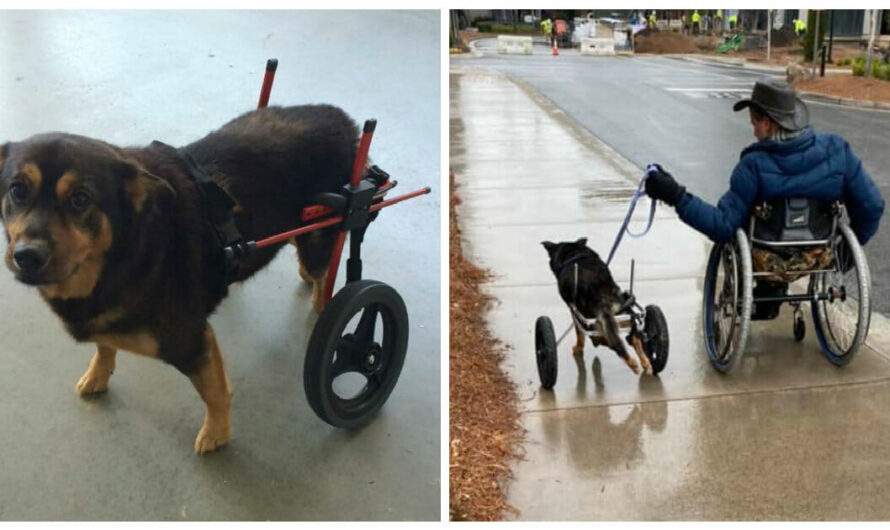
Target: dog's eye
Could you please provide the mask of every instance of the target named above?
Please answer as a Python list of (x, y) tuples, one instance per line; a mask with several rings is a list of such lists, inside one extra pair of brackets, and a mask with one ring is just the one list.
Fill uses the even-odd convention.
[(15, 182), (10, 185), (9, 194), (11, 198), (14, 203), (20, 205), (27, 201), (28, 197), (28, 189), (26, 185), (20, 182)]
[(73, 209), (77, 211), (82, 211), (90, 205), (91, 201), (90, 197), (86, 193), (81, 191), (73, 194), (70, 199), (70, 203)]

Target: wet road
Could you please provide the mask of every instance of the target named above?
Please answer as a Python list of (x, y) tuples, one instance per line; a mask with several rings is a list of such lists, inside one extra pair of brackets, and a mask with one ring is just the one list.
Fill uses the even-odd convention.
[(710, 244), (681, 223), (670, 209), (661, 209), (650, 234), (639, 240), (625, 238), (610, 268), (618, 283), (626, 288), (631, 257), (636, 259), (635, 293), (641, 304), (659, 304), (670, 327), (670, 359), (660, 377), (636, 376), (608, 349), (587, 347), (583, 360), (571, 356), (572, 334), (558, 347), (559, 375), (552, 392), (540, 389), (535, 363), (533, 325), (538, 315), (549, 315), (558, 336), (570, 323), (569, 313), (559, 297), (541, 240), (564, 241), (586, 236), (592, 248), (606, 253), (618, 229), (640, 168), (588, 132), (544, 97), (472, 62), (456, 62), (451, 75), (450, 159), (462, 201), (459, 210), (466, 254), (494, 273), (487, 290), (499, 301), (488, 315), (493, 333), (509, 346), (504, 368), (517, 385), (527, 437), (523, 460), (513, 464), (515, 479), (508, 486), (508, 501), (519, 509), (518, 519), (538, 520), (887, 519), (890, 509), (883, 500), (890, 489), (890, 450), (884, 441), (890, 437), (890, 418), (884, 412), (890, 401), (890, 340), (874, 330), (858, 358), (842, 370), (830, 365), (818, 351), (807, 310), (808, 338), (799, 344), (792, 339), (790, 313), (786, 308), (774, 322), (754, 322), (745, 355), (732, 373), (724, 377), (710, 368), (703, 346), (701, 324), (702, 272)]
[[(564, 52), (558, 57), (551, 57), (546, 47), (536, 46), (532, 56), (485, 54), (481, 58), (457, 62), (495, 69), (531, 86), (551, 100), (567, 114), (637, 166), (643, 167), (650, 162), (659, 162), (691, 191), (714, 203), (728, 187), (728, 179), (742, 149), (754, 141), (746, 112), (732, 113), (731, 104), (749, 94), (755, 80), (766, 75), (745, 69), (708, 65), (664, 57), (590, 57)], [(831, 132), (843, 135), (861, 158), (866, 169), (878, 185), (886, 200), (890, 197), (890, 112), (862, 110), (810, 101), (811, 121), (817, 132)], [(866, 249), (871, 267), (875, 310), (890, 316), (890, 215), (885, 215), (878, 233)], [(488, 53), (494, 41), (480, 41), (479, 48)]]

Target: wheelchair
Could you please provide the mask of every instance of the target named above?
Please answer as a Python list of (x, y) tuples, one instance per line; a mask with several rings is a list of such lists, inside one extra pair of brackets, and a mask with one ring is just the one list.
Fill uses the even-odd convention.
[[(711, 365), (720, 373), (729, 373), (743, 355), (752, 320), (772, 320), (778, 316), (781, 304), (788, 303), (794, 308), (793, 329), (795, 340), (802, 341), (806, 333), (801, 304), (809, 304), (815, 333), (822, 353), (835, 366), (844, 366), (852, 360), (867, 336), (871, 313), (871, 286), (869, 269), (864, 252), (852, 230), (843, 203), (790, 198), (761, 202), (753, 208), (746, 231), (740, 227), (730, 242), (714, 245), (708, 259), (703, 292), (703, 331), (706, 349)], [(805, 290), (797, 283), (806, 280)]]

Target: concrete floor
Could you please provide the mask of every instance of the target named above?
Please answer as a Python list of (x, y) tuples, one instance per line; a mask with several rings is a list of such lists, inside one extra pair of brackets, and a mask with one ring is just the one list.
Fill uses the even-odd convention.
[[(552, 57), (547, 46), (535, 46), (533, 56), (494, 54), (494, 39), (482, 39), (475, 44), (484, 56), (468, 60), (452, 59), (463, 63), (495, 69), (529, 84), (616, 151), (640, 168), (652, 162), (659, 162), (692, 192), (713, 203), (726, 191), (730, 174), (743, 148), (754, 141), (747, 112), (731, 112), (732, 103), (749, 95), (755, 81), (766, 76), (784, 77), (784, 73), (746, 68), (731, 68), (661, 56), (644, 56), (628, 58), (582, 56), (570, 50), (562, 50), (559, 57)], [(809, 101), (812, 125), (818, 133), (838, 133), (848, 141), (886, 199), (890, 196), (890, 111), (876, 111)], [(884, 215), (878, 233), (866, 248), (872, 268), (875, 310), (890, 317), (890, 215)]]
[(440, 520), (440, 12), (242, 12), (45, 12), (0, 12), (0, 140), (19, 140), (39, 132), (57, 130), (87, 135), (126, 145), (145, 144), (154, 139), (181, 146), (255, 106), (267, 57), (280, 60), (271, 104), (334, 103), (360, 121), (374, 116), (379, 121), (370, 156), (400, 182), (399, 192), (431, 185), (432, 194), (386, 210), (365, 237), (365, 276), (391, 283), (405, 299), (411, 321), (408, 356), (399, 383), (378, 418), (357, 433), (338, 430), (317, 419), (307, 403), (302, 386), (302, 362), (315, 317), (310, 308), (310, 291), (299, 279), (292, 250), (285, 249), (267, 270), (233, 291), (212, 319), (234, 388), (232, 443), (217, 453), (197, 458), (192, 447), (205, 410), (188, 379), (162, 363), (122, 353), (108, 394), (87, 400), (76, 397), (73, 387), (88, 364), (94, 348), (74, 343), (35, 292), (13, 281), (11, 274), (0, 271), (0, 386), (7, 391), (0, 413), (0, 520), (328, 520)]
[[(609, 349), (587, 346), (583, 362), (570, 355), (573, 333), (559, 347), (559, 376), (553, 391), (541, 390), (534, 360), (534, 320), (540, 315), (550, 315), (558, 337), (571, 322), (557, 289), (541, 240), (562, 241), (587, 236), (591, 247), (607, 255), (642, 170), (595, 137), (536, 91), (467, 60), (451, 64), (451, 161), (462, 202), (459, 213), (470, 257), (495, 274), (488, 291), (499, 300), (488, 316), (495, 335), (510, 347), (504, 367), (518, 387), (526, 436), (525, 458), (512, 466), (516, 478), (508, 486), (508, 498), (522, 520), (887, 519), (890, 509), (883, 500), (890, 489), (890, 447), (881, 441), (890, 438), (890, 343), (883, 332), (887, 321), (875, 314), (868, 342), (851, 365), (838, 370), (820, 355), (807, 314), (808, 336), (802, 344), (793, 341), (789, 308), (773, 322), (753, 322), (745, 356), (731, 374), (722, 377), (710, 367), (701, 337), (701, 292), (709, 242), (679, 221), (671, 209), (662, 207), (649, 235), (641, 239), (625, 238), (610, 267), (618, 283), (626, 289), (631, 257), (636, 260), (635, 292), (641, 304), (658, 304), (667, 316), (671, 342), (669, 362), (660, 377), (636, 376)], [(642, 226), (648, 202), (640, 202), (634, 230)]]

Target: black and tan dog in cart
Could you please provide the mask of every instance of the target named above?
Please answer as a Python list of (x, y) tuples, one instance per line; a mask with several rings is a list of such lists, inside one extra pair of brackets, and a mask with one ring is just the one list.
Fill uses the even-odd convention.
[(5, 262), (18, 281), (35, 287), (77, 341), (96, 343), (96, 353), (75, 389), (81, 396), (107, 391), (119, 349), (160, 359), (188, 376), (206, 405), (206, 417), (193, 446), (198, 453), (210, 452), (229, 441), (232, 430), (230, 416), (232, 391), (220, 349), (208, 318), (227, 293), (229, 282), (245, 280), (267, 264), (288, 241), (297, 247), (300, 275), (313, 285), (313, 306), (320, 311), (330, 296), (329, 265), (338, 261), (341, 229), (335, 224), (264, 245), (249, 244), (249, 252), (236, 262), (222, 258), (233, 233), (243, 241), (283, 232), (305, 223), (305, 211), (321, 193), (339, 194), (349, 184), (359, 149), (359, 130), (351, 118), (334, 106), (264, 107), (240, 116), (204, 138), (179, 149), (155, 142), (146, 147), (122, 148), (94, 139), (63, 133), (44, 134), (0, 146), (0, 209), (7, 239)]

